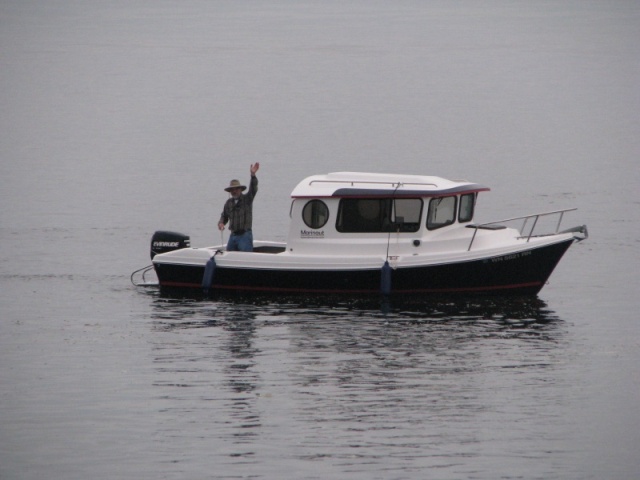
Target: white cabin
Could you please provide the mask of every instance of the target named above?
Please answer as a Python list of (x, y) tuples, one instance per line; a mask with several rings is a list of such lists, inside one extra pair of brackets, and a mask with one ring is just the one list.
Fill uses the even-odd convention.
[(475, 229), (464, 228), (472, 222), (478, 192), (490, 190), (485, 186), (465, 181), (452, 181), (440, 177), (430, 176), (344, 172), (307, 177), (293, 189), (290, 215), (291, 219), (286, 252), (296, 255), (403, 255), (415, 255), (453, 250), (466, 250)]

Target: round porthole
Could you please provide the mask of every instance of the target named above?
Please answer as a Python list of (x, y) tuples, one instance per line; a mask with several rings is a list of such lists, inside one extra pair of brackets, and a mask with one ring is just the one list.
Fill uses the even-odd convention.
[(322, 228), (327, 222), (329, 218), (329, 209), (323, 201), (319, 200), (309, 200), (304, 207), (302, 213), (303, 221), (309, 228), (316, 229)]

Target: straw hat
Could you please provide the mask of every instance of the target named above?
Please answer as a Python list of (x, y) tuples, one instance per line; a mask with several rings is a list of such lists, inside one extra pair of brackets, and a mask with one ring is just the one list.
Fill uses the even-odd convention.
[(229, 187), (225, 188), (225, 191), (230, 192), (232, 189), (237, 188), (241, 188), (241, 189), (243, 192), (246, 188), (246, 186), (242, 185), (241, 184), (238, 179), (234, 179), (230, 181)]

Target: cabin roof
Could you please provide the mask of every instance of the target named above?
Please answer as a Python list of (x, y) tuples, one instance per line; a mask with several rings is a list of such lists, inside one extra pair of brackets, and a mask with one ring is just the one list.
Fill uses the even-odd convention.
[(356, 172), (335, 172), (331, 173), (311, 176), (304, 179), (295, 187), (291, 194), (292, 198), (360, 197), (367, 197), (371, 196), (380, 197), (390, 196), (397, 197), (415, 196), (424, 197), (461, 194), (490, 190), (486, 186), (462, 180), (454, 181), (434, 176), (370, 173)]

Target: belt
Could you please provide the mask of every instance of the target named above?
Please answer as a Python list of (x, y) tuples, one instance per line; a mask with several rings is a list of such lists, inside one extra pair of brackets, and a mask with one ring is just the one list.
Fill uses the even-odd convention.
[(232, 232), (232, 235), (242, 235), (249, 231), (251, 231), (251, 229), (246, 229), (248, 230), (236, 230)]

